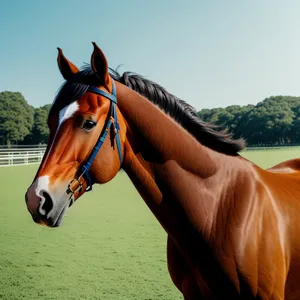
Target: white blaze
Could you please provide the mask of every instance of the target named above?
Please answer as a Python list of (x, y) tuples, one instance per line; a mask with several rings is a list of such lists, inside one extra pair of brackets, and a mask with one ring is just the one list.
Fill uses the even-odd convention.
[(78, 110), (79, 106), (76, 100), (75, 102), (73, 102), (62, 109), (60, 110), (59, 115), (59, 122), (58, 129), (64, 121), (71, 117), (72, 117), (73, 114)]
[(45, 162), (45, 164), (47, 160), (51, 151), (56, 138), (58, 132), (63, 122), (73, 116), (73, 114), (80, 108), (76, 100), (59, 111), (59, 123), (53, 140), (47, 155)]

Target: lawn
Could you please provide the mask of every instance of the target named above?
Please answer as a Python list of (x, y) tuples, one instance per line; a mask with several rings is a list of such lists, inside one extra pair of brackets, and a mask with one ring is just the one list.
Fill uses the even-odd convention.
[(93, 192), (87, 194), (74, 205), (65, 218), (62, 227), (54, 229), (39, 226), (33, 223), (30, 216), (25, 207), (24, 194), (36, 171), (37, 165), (0, 168), (0, 180), (1, 184), (0, 205), (0, 299), (10, 300), (15, 299), (41, 300), (114, 299), (181, 299), (180, 295), (171, 282), (167, 269), (166, 260), (166, 234), (141, 199), (127, 178), (125, 173), (120, 173), (112, 182), (102, 186), (96, 186)]
[(273, 150), (275, 149), (267, 150), (252, 150), (244, 151), (240, 154), (242, 155), (246, 158), (256, 163), (262, 167), (264, 168), (268, 168), (286, 160), (287, 160), (300, 157), (300, 147), (284, 147)]
[[(176, 300), (183, 299), (171, 282), (167, 269), (166, 260), (166, 237), (165, 233), (133, 187), (124, 173), (120, 173), (112, 182), (102, 186), (96, 186), (93, 192), (85, 194), (70, 210), (64, 220), (62, 227), (54, 229), (39, 226), (33, 223), (30, 216), (25, 207), (24, 194), (32, 179), (38, 165), (0, 168), (0, 180), (1, 184), (0, 203), (0, 299), (10, 300), (14, 299), (65, 300), (103, 299)], [(264, 167), (268, 167), (283, 160), (300, 156), (300, 149), (270, 151), (249, 151), (243, 152), (244, 156)]]

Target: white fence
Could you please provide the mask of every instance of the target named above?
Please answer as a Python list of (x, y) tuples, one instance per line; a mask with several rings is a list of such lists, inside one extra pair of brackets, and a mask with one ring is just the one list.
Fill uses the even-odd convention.
[(42, 146), (35, 146), (33, 145), (29, 147), (17, 147), (13, 146), (13, 148), (0, 148), (0, 167), (16, 165), (23, 165), (27, 164), (40, 163), (44, 154), (46, 147)]
[[(29, 164), (40, 163), (46, 149), (46, 145), (28, 145), (30, 146), (23, 145), (10, 147), (0, 146), (0, 167), (18, 165), (25, 165)], [(249, 151), (276, 150), (294, 150), (300, 147), (300, 146), (284, 146), (280, 147), (249, 147), (242, 151)]]

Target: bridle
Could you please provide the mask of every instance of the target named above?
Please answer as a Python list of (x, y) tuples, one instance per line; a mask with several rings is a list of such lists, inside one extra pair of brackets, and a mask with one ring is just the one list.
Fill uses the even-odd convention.
[[(110, 100), (110, 117), (107, 119), (106, 124), (103, 128), (101, 133), (95, 145), (86, 162), (82, 165), (81, 169), (82, 173), (78, 178), (71, 181), (68, 186), (68, 190), (73, 194), (78, 191), (82, 189), (83, 184), (81, 181), (82, 176), (87, 184), (86, 192), (91, 191), (94, 183), (90, 174), (89, 175), (89, 170), (96, 156), (103, 144), (106, 137), (112, 126), (114, 127), (114, 133), (116, 140), (117, 147), (120, 160), (120, 167), (123, 159), (122, 155), (120, 139), (119, 132), (120, 128), (117, 116), (117, 111), (116, 107), (117, 105), (116, 88), (114, 80), (112, 78), (112, 94), (106, 93), (106, 92), (95, 87), (91, 86), (86, 91), (103, 96)], [(75, 184), (79, 184), (74, 188), (71, 186)]]

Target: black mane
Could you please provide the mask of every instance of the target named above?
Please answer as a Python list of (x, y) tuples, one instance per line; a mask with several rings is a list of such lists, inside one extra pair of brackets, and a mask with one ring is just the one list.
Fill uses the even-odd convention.
[[(204, 122), (199, 117), (196, 110), (190, 105), (184, 101), (169, 93), (162, 87), (156, 83), (144, 78), (140, 75), (130, 72), (126, 72), (121, 76), (117, 71), (110, 69), (110, 74), (113, 79), (123, 84), (142, 95), (151, 102), (161, 108), (167, 114), (171, 117), (190, 133), (202, 144), (216, 151), (230, 155), (237, 155), (245, 146), (245, 141), (241, 139), (234, 140), (231, 135), (226, 129), (222, 129), (218, 126), (214, 124)], [(87, 65), (79, 72), (73, 75), (71, 79), (65, 82), (58, 94), (53, 104), (51, 109), (56, 111), (76, 100), (85, 93), (90, 85), (96, 85), (99, 80), (89, 65)]]

